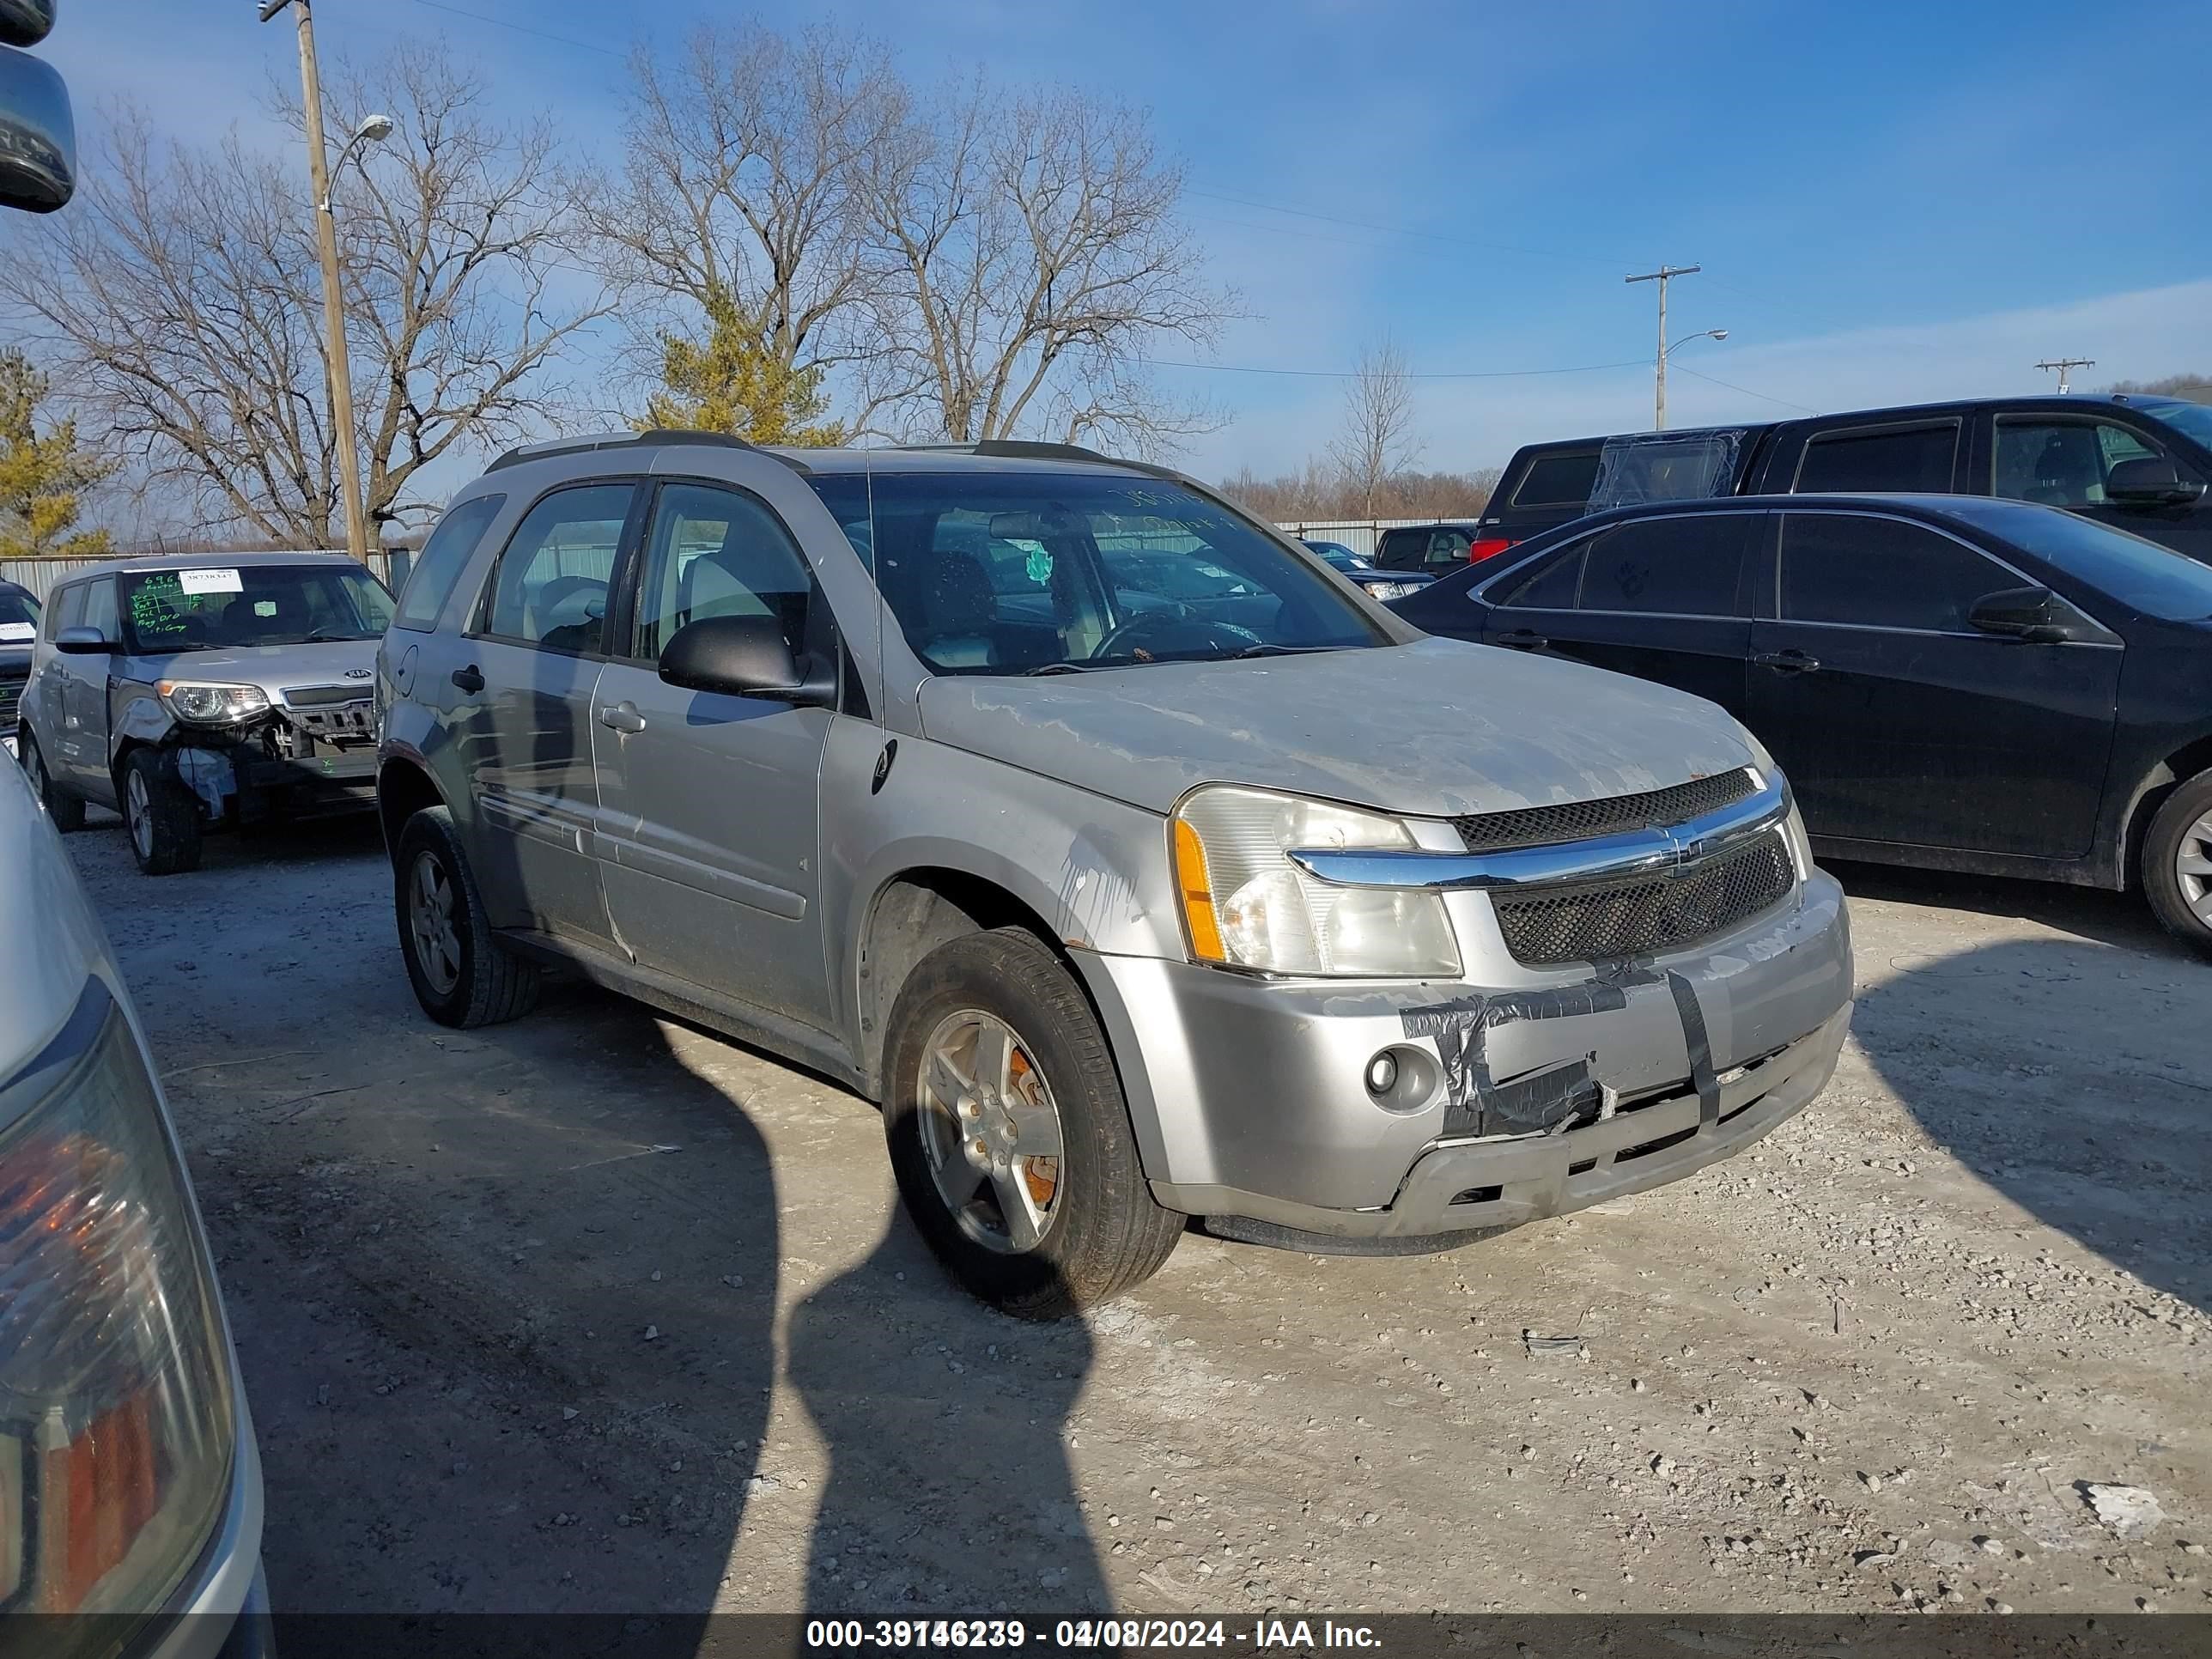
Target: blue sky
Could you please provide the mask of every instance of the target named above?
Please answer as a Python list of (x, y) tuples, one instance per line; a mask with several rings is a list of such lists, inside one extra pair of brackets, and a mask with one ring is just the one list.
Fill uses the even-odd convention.
[[(1668, 391), (1675, 425), (2049, 386), (2032, 364), (2057, 354), (2097, 359), (2078, 384), (2212, 368), (2212, 6), (2189, 0), (2113, 7), (2019, 0), (1894, 3), (1441, 4), (1287, 0), (1265, 4), (939, 0), (817, 8), (769, 3), (760, 15), (793, 26), (830, 15), (883, 36), (921, 80), (988, 64), (1006, 78), (1078, 82), (1150, 106), (1164, 143), (1189, 165), (1188, 220), (1249, 310), (1214, 351), (1220, 366), (1339, 372), (1386, 329), (1425, 375), (1636, 362), (1639, 368), (1517, 378), (1423, 380), (1416, 400), (1425, 465), (1496, 465), (1521, 441), (1650, 424), (1653, 288), (1621, 280), (1663, 261), (1705, 267), (1673, 286), (1673, 331), (1727, 327), (1729, 341), (1685, 345)], [(639, 27), (663, 43), (726, 6), (613, 7), (571, 0), (319, 0), (323, 51), (374, 53), (400, 33), (439, 35), (483, 61), (501, 98), (518, 111), (550, 109), (582, 147), (612, 145), (623, 54)], [(67, 0), (47, 51), (87, 106), (128, 96), (180, 136), (214, 138), (236, 122), (251, 133), (268, 76), (296, 77), (291, 28), (256, 24), (251, 0)], [(1339, 416), (1340, 380), (1220, 369), (1162, 373), (1236, 416), (1184, 457), (1198, 471), (1286, 471), (1325, 443)]]

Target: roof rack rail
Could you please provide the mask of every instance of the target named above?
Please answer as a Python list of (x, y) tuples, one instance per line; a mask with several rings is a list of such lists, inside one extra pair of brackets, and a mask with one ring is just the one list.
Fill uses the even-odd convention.
[(812, 471), (805, 463), (726, 433), (700, 429), (654, 428), (626, 434), (563, 440), (519, 447), (502, 453), (485, 468), (487, 472), (543, 459), (630, 447), (692, 445), (738, 449), (766, 454), (805, 476)]
[(1143, 460), (1114, 457), (1081, 446), (1049, 441), (1004, 439), (953, 443), (904, 445), (897, 447), (908, 452), (969, 453), (985, 458), (1076, 461), (1124, 467), (1158, 477), (1188, 482), (1184, 475), (1173, 469)]

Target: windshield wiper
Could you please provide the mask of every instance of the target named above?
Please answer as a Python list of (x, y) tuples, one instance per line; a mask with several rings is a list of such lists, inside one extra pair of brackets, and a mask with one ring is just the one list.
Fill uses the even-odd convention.
[(1246, 647), (1232, 653), (1231, 659), (1244, 659), (1273, 656), (1311, 653), (1344, 648), (1340, 647), (1324, 645), (1308, 645), (1304, 646), (1274, 644), (1262, 642)]
[(1090, 665), (1063, 660), (1042, 665), (1024, 671), (1025, 677), (1038, 677), (1091, 672)]

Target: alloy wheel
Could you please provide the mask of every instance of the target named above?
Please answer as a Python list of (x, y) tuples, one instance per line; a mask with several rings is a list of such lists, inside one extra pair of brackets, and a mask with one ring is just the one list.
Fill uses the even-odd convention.
[(155, 833), (154, 817), (144, 773), (135, 766), (129, 771), (125, 788), (126, 820), (133, 845), (142, 860), (149, 861), (153, 859)]
[(922, 1146), (938, 1194), (964, 1233), (979, 1244), (1002, 1254), (1022, 1254), (1036, 1248), (1054, 1222), (1060, 1187), (1065, 1133), (1047, 1079), (1018, 1034), (1002, 1018), (977, 1009), (956, 1011), (939, 1022), (924, 1046), (917, 1085)]
[(2176, 856), (2176, 874), (2182, 899), (2200, 921), (2212, 927), (2212, 811), (2208, 811), (2186, 828), (2180, 836)]
[(455, 918), (455, 895), (453, 880), (440, 860), (429, 852), (416, 856), (410, 874), (409, 922), (416, 964), (434, 996), (448, 996), (459, 983), (461, 967), (461, 950)]

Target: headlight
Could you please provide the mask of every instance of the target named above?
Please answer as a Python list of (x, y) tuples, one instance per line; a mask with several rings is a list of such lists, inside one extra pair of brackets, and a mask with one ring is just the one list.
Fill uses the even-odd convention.
[(220, 1520), (228, 1487), (234, 1424), (230, 1376), (204, 1245), (149, 1078), (122, 1011), (95, 981), (63, 1035), (0, 1097), (0, 1616), (16, 1612), (138, 1613), (157, 1612), (173, 1594)]
[(176, 717), (189, 723), (212, 725), (231, 724), (268, 711), (270, 704), (266, 693), (255, 685), (164, 680), (156, 683), (155, 691), (162, 702)]
[(1375, 813), (1249, 788), (1218, 785), (1194, 792), (1179, 807), (1173, 825), (1175, 861), (1191, 953), (1196, 961), (1274, 974), (1374, 977), (1456, 977), (1461, 969), (1456, 943), (1440, 894), (1417, 890), (1351, 889), (1330, 885), (1307, 874), (1285, 855), (1292, 849), (1412, 848), (1417, 842), (1402, 822)]
[(1424, 584), (1407, 582), (1378, 582), (1367, 585), (1369, 593), (1379, 601), (1386, 601), (1407, 596), (1419, 591)]

